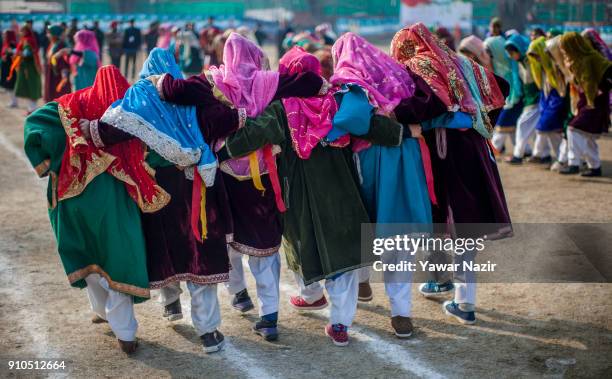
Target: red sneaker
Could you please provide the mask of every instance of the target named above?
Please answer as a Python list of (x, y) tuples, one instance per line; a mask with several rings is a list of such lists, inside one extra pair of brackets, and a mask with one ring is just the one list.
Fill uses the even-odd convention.
[(317, 310), (323, 309), (327, 307), (328, 303), (324, 295), (318, 300), (310, 304), (304, 300), (301, 296), (290, 296), (290, 305), (294, 308), (298, 310), (304, 311)]
[(334, 345), (339, 346), (347, 346), (349, 342), (348, 333), (348, 327), (342, 324), (333, 324), (335, 325), (328, 324), (325, 328), (325, 334), (331, 338)]

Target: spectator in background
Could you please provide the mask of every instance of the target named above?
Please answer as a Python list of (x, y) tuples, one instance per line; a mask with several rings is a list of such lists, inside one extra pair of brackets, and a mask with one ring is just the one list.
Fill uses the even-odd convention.
[(546, 34), (543, 29), (539, 28), (536, 28), (531, 31), (530, 36), (531, 41), (533, 41), (538, 38), (541, 37), (546, 37)]
[(159, 22), (155, 21), (151, 23), (150, 22), (149, 29), (147, 32), (144, 37), (147, 53), (150, 53), (156, 46), (158, 41), (159, 35)]
[(0, 53), (0, 86), (6, 90), (9, 94), (10, 100), (7, 107), (14, 108), (18, 107), (17, 99), (13, 90), (15, 85), (16, 75), (14, 75), (9, 79), (10, 72), (17, 46), (17, 34), (11, 29), (5, 29), (2, 35), (2, 47)]
[(435, 35), (447, 45), (451, 50), (455, 51), (455, 41), (453, 36), (447, 28), (441, 26), (435, 29)]
[(263, 44), (267, 38), (267, 35), (263, 30), (261, 22), (257, 22), (254, 33), (256, 39), (259, 46), (263, 46)]
[(199, 38), (199, 36), (195, 28), (195, 26), (193, 22), (187, 22), (185, 26), (185, 30), (190, 32), (197, 38), (195, 39)]
[[(129, 27), (125, 30), (123, 40), (123, 51), (125, 55), (124, 74), (126, 78), (136, 78), (136, 57), (139, 50), (142, 44), (142, 38), (140, 29), (135, 26), (135, 20), (131, 19), (129, 22)], [(129, 76), (128, 69), (129, 71), (130, 63), (131, 61), (131, 76)]]
[(70, 27), (68, 29), (66, 35), (68, 42), (71, 46), (74, 46), (74, 36), (78, 31), (79, 30), (78, 26), (78, 22), (77, 18), (72, 18), (71, 21)]
[(105, 37), (103, 32), (100, 28), (98, 19), (93, 22), (93, 26), (91, 30), (95, 33), (95, 37), (97, 41), (99, 48), (99, 57), (97, 58), (101, 59), (102, 58), (102, 54), (104, 43)]
[(109, 55), (111, 59), (111, 63), (118, 68), (120, 68), (121, 61), (121, 57), (123, 52), (123, 34), (118, 30), (119, 25), (118, 21), (112, 21), (110, 25), (110, 30), (107, 35), (106, 38), (108, 42), (108, 47)]
[(295, 31), (290, 25), (287, 20), (282, 20), (279, 24), (279, 31), (277, 41), (278, 56), (281, 57), (283, 56), (286, 50), (284, 45), (283, 44), (284, 41), (287, 34), (291, 33), (295, 33)]
[(489, 26), (489, 30), (488, 37), (501, 36), (503, 36), (502, 23), (501, 19), (499, 17), (495, 17), (491, 19)]
[(43, 59), (46, 63), (47, 57), (46, 52), (49, 46), (50, 42), (47, 33), (48, 33), (48, 29), (50, 25), (50, 21), (46, 20), (43, 25), (43, 27), (40, 33), (38, 33), (38, 37), (39, 37), (38, 41), (43, 57)]

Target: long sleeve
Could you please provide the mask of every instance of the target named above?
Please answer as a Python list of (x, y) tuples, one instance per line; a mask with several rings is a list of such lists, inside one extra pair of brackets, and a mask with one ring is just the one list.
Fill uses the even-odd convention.
[(324, 83), (324, 79), (314, 72), (303, 72), (305, 73), (291, 74), (280, 74), (278, 86), (273, 101), (284, 98), (295, 97), (312, 97), (318, 95)]
[(108, 146), (123, 142), (131, 139), (136, 137), (115, 127), (107, 123), (98, 120), (96, 124), (95, 121), (90, 127), (90, 131), (94, 144), (98, 147)]
[(206, 141), (210, 143), (214, 140), (225, 137), (238, 129), (241, 121), (245, 119), (246, 115), (245, 111), (231, 108), (225, 105), (214, 96), (211, 85), (204, 74), (191, 77), (187, 79), (175, 79), (169, 74), (165, 74), (158, 83), (158, 91), (161, 97), (166, 101), (182, 105), (197, 107), (198, 119), (202, 133)]
[(403, 99), (394, 111), (396, 117), (399, 122), (405, 125), (412, 124), (418, 124), (446, 113), (446, 106), (435, 94), (426, 82), (419, 76), (414, 74), (408, 70), (415, 84), (416, 90), (413, 96), (409, 98)]
[(244, 156), (263, 147), (268, 144), (281, 145), (285, 139), (285, 132), (282, 124), (280, 120), (285, 117), (284, 112), (284, 108), (280, 102), (274, 102), (259, 116), (253, 119), (247, 119), (245, 127), (238, 130), (233, 134), (226, 138), (224, 148), (219, 153), (219, 159), (224, 160), (228, 158), (232, 158)]

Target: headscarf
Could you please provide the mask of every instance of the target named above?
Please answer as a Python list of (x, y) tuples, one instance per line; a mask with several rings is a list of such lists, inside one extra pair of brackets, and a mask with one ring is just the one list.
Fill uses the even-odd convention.
[(563, 31), (558, 28), (552, 27), (554, 28), (550, 28), (547, 32), (547, 37), (549, 38), (553, 38), (555, 37), (563, 34)]
[(350, 84), (356, 84), (365, 90), (372, 105), (385, 115), (392, 112), (401, 100), (412, 96), (415, 91), (415, 85), (409, 73), (397, 62), (363, 38), (349, 31), (341, 36), (334, 44), (332, 48), (332, 54), (335, 63), (333, 75), (330, 80), (333, 85)]
[(156, 184), (145, 168), (144, 160), (145, 152), (142, 144), (136, 140), (131, 140), (117, 144), (107, 148), (97, 148), (92, 142), (85, 139), (78, 125), (80, 119), (98, 120), (110, 104), (122, 97), (130, 85), (115, 66), (105, 66), (99, 69), (93, 85), (73, 93), (57, 98), (59, 114), (67, 136), (66, 150), (63, 157), (58, 179), (58, 197), (59, 201), (80, 195), (95, 177), (106, 172), (125, 184), (129, 194), (143, 212), (156, 212), (169, 202), (169, 195)]
[(612, 60), (612, 52), (600, 35), (595, 29), (591, 28), (587, 28), (582, 32), (582, 36), (587, 38), (591, 42), (592, 46), (604, 56), (607, 60)]
[(183, 167), (196, 166), (198, 172), (207, 187), (213, 186), (217, 165), (217, 160), (209, 147), (205, 142), (200, 130), (194, 106), (180, 106), (163, 101), (160, 97), (156, 88), (146, 77), (168, 73), (175, 78), (182, 78), (182, 74), (173, 56), (167, 49), (154, 48), (146, 60), (140, 73), (140, 79), (127, 90), (123, 99), (115, 102), (104, 114), (103, 121), (139, 138), (165, 159), (175, 164)]
[(37, 72), (40, 73), (41, 71), (41, 65), (39, 52), (39, 48), (36, 37), (34, 33), (29, 26), (23, 26), (22, 29), (22, 35), (16, 48), (15, 57), (12, 62), (7, 80), (12, 80), (13, 75), (20, 66), (23, 58), (22, 54), (25, 48), (29, 46), (31, 50)]
[(64, 28), (59, 24), (56, 24), (49, 26), (47, 29), (50, 34), (55, 37), (60, 37), (64, 31)]
[[(79, 52), (92, 51), (96, 54), (96, 57), (99, 57), (99, 53), (99, 48), (95, 33), (89, 30), (84, 29), (77, 32), (74, 36), (75, 43), (74, 50)], [(73, 54), (68, 61), (72, 65), (76, 65), (81, 58)], [(98, 59), (99, 64), (99, 58)]]
[(459, 45), (459, 51), (466, 51), (470, 53), (475, 56), (478, 60), (480, 64), (489, 69), (492, 69), (491, 62), (491, 58), (482, 40), (474, 35), (471, 35), (463, 39), (462, 39)]
[(546, 52), (546, 37), (539, 37), (531, 42), (527, 54), (533, 78), (539, 89), (543, 89), (548, 96), (549, 89), (548, 85), (560, 92), (559, 88), (560, 86), (555, 75), (553, 63), (550, 56)]
[(500, 36), (486, 38), (484, 42), (485, 45), (492, 57), (492, 64), (494, 73), (507, 81), (510, 85), (510, 92), (506, 102), (507, 107), (512, 107), (520, 102), (522, 95), (522, 82), (520, 78), (518, 63), (510, 58), (505, 48), (507, 42), (504, 37)]
[(185, 30), (178, 33), (177, 39), (178, 44), (183, 47), (182, 52), (180, 56), (181, 61), (186, 63), (191, 61), (192, 48), (199, 49), (199, 42), (197, 38), (193, 32), (189, 30)]
[(390, 49), (392, 57), (425, 80), (437, 96), (447, 107), (448, 111), (454, 112), (459, 111), (471, 114), (475, 113), (477, 108), (470, 94), (469, 88), (460, 70), (457, 55), (435, 36), (420, 22), (397, 32), (393, 38)]
[(17, 39), (16, 34), (13, 30), (9, 29), (8, 29), (4, 31), (3, 35), (2, 44), (2, 48), (0, 54), (0, 59), (4, 59), (7, 52), (15, 48), (17, 44)]
[(210, 67), (210, 73), (215, 86), (236, 108), (245, 108), (249, 117), (254, 117), (260, 114), (269, 104), (273, 98), (277, 89), (279, 78), (278, 72), (264, 71), (265, 54), (256, 44), (236, 33), (231, 33), (225, 44), (223, 54), (223, 64), (218, 67), (214, 66)]
[(546, 51), (551, 55), (554, 66), (554, 70), (557, 82), (560, 84), (559, 86), (562, 91), (559, 91), (559, 94), (563, 97), (565, 97), (567, 84), (570, 83), (572, 76), (564, 61), (563, 54), (561, 50), (561, 36), (557, 34), (557, 36), (546, 41)]
[(164, 23), (159, 26), (159, 30), (158, 33), (159, 33), (156, 46), (160, 48), (166, 49), (169, 47), (172, 37), (171, 28), (172, 30), (172, 24), (166, 23)]
[[(332, 93), (328, 91), (327, 95), (308, 98), (287, 98), (282, 100), (287, 115), (287, 119), (293, 147), (298, 156), (303, 159), (308, 159), (312, 151), (331, 130), (333, 117), (337, 110), (337, 105)], [(293, 74), (305, 72), (314, 72), (321, 75), (321, 64), (315, 56), (308, 53), (301, 47), (295, 46), (286, 53), (279, 61), (279, 74)], [(334, 146), (347, 146), (350, 141), (349, 135), (341, 137), (342, 141), (335, 141)]]
[(612, 62), (603, 57), (600, 53), (593, 48), (586, 38), (575, 32), (570, 32), (564, 34), (561, 38), (561, 48), (564, 52), (569, 69), (573, 76), (576, 83), (584, 93), (587, 100), (587, 106), (591, 108), (594, 106), (594, 100), (597, 95), (600, 82), (603, 76), (612, 64)]
[(450, 49), (454, 51), (455, 49), (455, 44), (453, 35), (450, 32), (447, 28), (443, 27), (438, 27), (435, 31), (435, 35), (443, 42), (444, 42), (446, 46)]
[(512, 46), (520, 53), (521, 59), (525, 57), (527, 53), (529, 46), (530, 42), (529, 38), (520, 34), (511, 35), (505, 43), (505, 48)]

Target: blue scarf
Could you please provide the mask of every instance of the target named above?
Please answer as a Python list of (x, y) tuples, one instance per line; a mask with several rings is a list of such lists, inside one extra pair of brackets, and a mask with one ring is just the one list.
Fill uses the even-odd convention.
[[(458, 56), (460, 63), (460, 69), (463, 75), (478, 109), (476, 113), (472, 115), (473, 119), (473, 128), (484, 137), (488, 139), (492, 137), (490, 130), (492, 130), (492, 126), (484, 105), (473, 69), (472, 65), (469, 59), (463, 56), (458, 54)], [(483, 67), (479, 65), (476, 65), (481, 72), (479, 76), (487, 78)]]
[(141, 79), (129, 88), (123, 99), (117, 101), (106, 111), (101, 120), (140, 139), (165, 159), (179, 166), (187, 167), (195, 165), (206, 186), (211, 187), (214, 183), (215, 174), (218, 164), (210, 147), (206, 144), (199, 128), (195, 106), (180, 106), (163, 101), (159, 96), (157, 89), (146, 77), (168, 73), (175, 78), (182, 78), (182, 74), (171, 53), (167, 50), (155, 48), (151, 52), (144, 64), (140, 74)]

